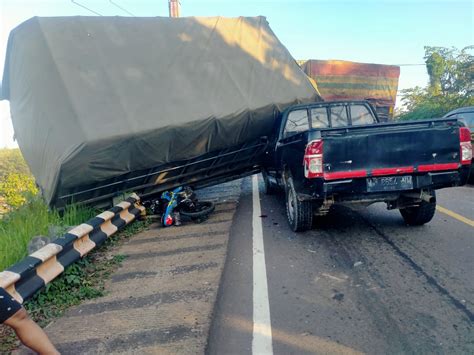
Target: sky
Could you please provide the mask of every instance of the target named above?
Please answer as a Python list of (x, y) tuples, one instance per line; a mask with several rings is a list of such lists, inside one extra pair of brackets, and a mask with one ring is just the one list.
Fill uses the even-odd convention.
[[(336, 59), (372, 63), (402, 65), (398, 90), (427, 84), (428, 77), (423, 62), (424, 46), (435, 46), (463, 48), (474, 44), (474, 0), (271, 0), (181, 0), (181, 16), (222, 16), (231, 17), (264, 15), (273, 30), (295, 59)], [(0, 0), (0, 82), (2, 76), (8, 35), (11, 30), (22, 22), (33, 16), (131, 16), (168, 16), (168, 0), (62, 0)], [(13, 137), (8, 101), (0, 101), (0, 147), (16, 147)], [(83, 5), (96, 13), (92, 12), (74, 3)]]

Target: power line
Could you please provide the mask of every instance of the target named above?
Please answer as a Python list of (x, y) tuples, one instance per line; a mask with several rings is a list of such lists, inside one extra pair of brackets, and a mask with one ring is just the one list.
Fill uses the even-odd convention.
[(393, 65), (400, 66), (425, 66), (426, 64), (424, 63), (422, 64), (395, 64)]
[(103, 16), (103, 15), (85, 6), (81, 4), (76, 2), (75, 0), (71, 0), (72, 3), (89, 11), (97, 15), (102, 16)]
[(119, 5), (114, 2), (113, 0), (109, 0), (109, 2), (118, 8), (130, 15), (134, 17), (136, 17), (135, 15)]

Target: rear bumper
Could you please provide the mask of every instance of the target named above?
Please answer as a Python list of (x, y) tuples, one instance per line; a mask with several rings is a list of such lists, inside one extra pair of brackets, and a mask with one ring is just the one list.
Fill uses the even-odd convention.
[[(384, 196), (390, 199), (404, 191), (396, 191), (372, 193), (367, 191), (367, 178), (362, 178), (344, 179), (328, 181), (323, 179), (305, 179), (298, 191), (299, 198), (304, 200), (311, 199), (322, 200), (330, 197), (334, 197), (336, 201), (340, 201), (355, 200), (373, 197), (384, 201)], [(439, 189), (448, 187), (461, 186), (466, 184), (469, 174), (470, 166), (466, 165), (456, 170), (409, 174), (413, 176), (413, 189), (409, 191), (427, 189)]]

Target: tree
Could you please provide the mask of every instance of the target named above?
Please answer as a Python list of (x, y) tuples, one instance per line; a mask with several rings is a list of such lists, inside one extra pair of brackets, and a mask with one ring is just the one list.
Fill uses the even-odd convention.
[(429, 85), (425, 88), (416, 87), (410, 89), (402, 90), (402, 101), (405, 107), (405, 111), (401, 112), (398, 118), (407, 120), (412, 119), (420, 119), (434, 117), (440, 117), (452, 110), (459, 107), (474, 105), (474, 55), (472, 54), (474, 46), (470, 46), (460, 50), (455, 48), (433, 47), (425, 47), (425, 57), (424, 57), (429, 78)]

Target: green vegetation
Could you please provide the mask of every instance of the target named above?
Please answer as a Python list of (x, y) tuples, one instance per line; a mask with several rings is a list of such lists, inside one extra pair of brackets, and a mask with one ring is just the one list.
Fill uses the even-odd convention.
[(29, 169), (19, 149), (0, 149), (0, 182), (6, 174), (13, 172), (22, 174), (26, 175), (30, 175)]
[(5, 213), (12, 208), (21, 206), (32, 195), (36, 195), (38, 191), (35, 185), (34, 180), (19, 149), (0, 149), (0, 215)]
[(39, 235), (49, 236), (49, 226), (59, 226), (64, 228), (82, 223), (95, 215), (96, 211), (89, 208), (74, 206), (69, 206), (61, 217), (57, 211), (49, 209), (38, 194), (38, 190), (35, 185), (34, 180), (21, 154), (19, 149), (1, 149), (0, 154), (0, 213), (2, 217), (0, 221), (0, 271), (10, 266), (27, 255), (27, 246), (32, 237)]
[(0, 221), (0, 270), (7, 268), (27, 255), (27, 246), (32, 237), (39, 235), (43, 235), (48, 236), (50, 226), (61, 226), (65, 229), (69, 226), (77, 225), (84, 222), (94, 216), (97, 212), (89, 208), (74, 206), (67, 208), (61, 218), (57, 211), (50, 211), (39, 196), (32, 196), (22, 205), (9, 211)]
[[(54, 319), (62, 315), (67, 308), (78, 304), (85, 300), (100, 297), (105, 294), (105, 282), (112, 273), (119, 267), (126, 256), (115, 253), (117, 249), (126, 239), (147, 228), (150, 222), (148, 220), (134, 222), (125, 229), (108, 239), (102, 247), (93, 251), (78, 262), (67, 268), (63, 274), (54, 280), (45, 288), (24, 304), (30, 315), (40, 326), (44, 327)], [(19, 342), (14, 334), (9, 328), (3, 327), (0, 331), (0, 353), (8, 353), (19, 346)]]
[(425, 88), (416, 87), (411, 89), (402, 90), (402, 101), (405, 106), (405, 110), (399, 114), (398, 119), (406, 120), (423, 119), (437, 117), (441, 117), (448, 112), (459, 107), (470, 106), (474, 106), (474, 56), (472, 53), (474, 46), (470, 46), (460, 50), (455, 48), (433, 47), (425, 47), (425, 57), (424, 57), (429, 78), (429, 85)]
[(27, 175), (19, 173), (8, 173), (0, 182), (0, 193), (7, 207), (14, 208), (18, 207), (22, 205), (31, 197), (37, 195), (38, 191), (32, 176)]

